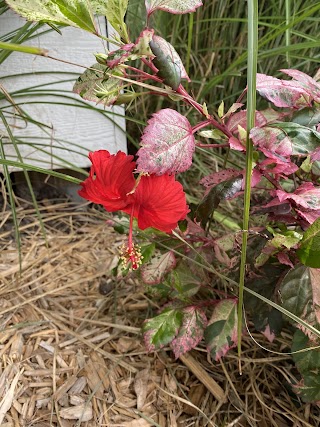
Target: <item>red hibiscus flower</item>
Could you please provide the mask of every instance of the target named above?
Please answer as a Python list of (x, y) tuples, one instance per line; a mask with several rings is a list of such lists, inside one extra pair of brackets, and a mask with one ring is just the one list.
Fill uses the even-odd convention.
[(137, 218), (139, 228), (143, 230), (150, 227), (169, 233), (177, 226), (178, 221), (184, 219), (189, 211), (182, 185), (176, 181), (173, 175), (164, 174), (160, 176), (152, 175), (140, 175), (136, 180), (133, 174), (136, 164), (131, 156), (119, 151), (116, 155), (111, 155), (107, 150), (101, 150), (89, 154), (92, 165), (89, 177), (81, 184), (82, 188), (79, 192), (80, 196), (95, 203), (103, 205), (106, 210), (110, 212), (120, 210), (129, 214), (130, 218), (129, 244), (126, 250), (126, 255), (132, 263), (132, 268), (137, 268), (132, 260), (139, 251), (132, 242), (132, 218)]

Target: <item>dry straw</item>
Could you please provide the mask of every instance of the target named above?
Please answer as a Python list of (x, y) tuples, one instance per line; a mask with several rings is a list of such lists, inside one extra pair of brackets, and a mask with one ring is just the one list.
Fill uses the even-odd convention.
[[(47, 246), (31, 204), (19, 199), (18, 215), (22, 241), (22, 274), (19, 274), (18, 257), (9, 208), (4, 199), (2, 204), (0, 240), (1, 250), (0, 279), (0, 423), (1, 427), (96, 426), (120, 427), (173, 426), (220, 426), (299, 427), (319, 425), (319, 414), (316, 406), (305, 405), (289, 395), (284, 385), (295, 380), (290, 356), (275, 356), (254, 345), (249, 337), (244, 338), (243, 359), (243, 376), (238, 374), (236, 353), (231, 352), (221, 364), (211, 360), (203, 347), (175, 361), (169, 348), (156, 353), (147, 354), (139, 334), (141, 324), (146, 316), (151, 316), (154, 305), (146, 295), (143, 285), (131, 277), (118, 281), (110, 280), (109, 270), (117, 261), (117, 248), (124, 239), (112, 231), (101, 212), (85, 206), (77, 206), (65, 200), (42, 201), (41, 209), (47, 235)], [(279, 351), (280, 346), (286, 347), (285, 335), (279, 342), (268, 346)], [(267, 346), (260, 335), (254, 335), (255, 339)], [(103, 296), (99, 292), (99, 287), (107, 290)]]

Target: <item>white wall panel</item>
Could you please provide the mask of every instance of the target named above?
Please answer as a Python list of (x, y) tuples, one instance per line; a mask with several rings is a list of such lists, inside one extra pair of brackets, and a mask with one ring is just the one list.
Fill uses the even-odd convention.
[[(101, 107), (101, 112), (109, 113), (104, 115), (97, 111), (78, 107), (87, 105), (78, 95), (70, 93), (78, 74), (83, 72), (84, 68), (43, 57), (14, 52), (4, 62), (0, 67), (0, 83), (11, 95), (15, 101), (29, 116), (45, 125), (41, 127), (23, 121), (15, 114), (14, 110), (7, 101), (0, 101), (0, 107), (5, 108), (5, 112), (11, 112), (10, 122), (13, 133), (19, 140), (19, 148), (25, 162), (48, 169), (66, 167), (71, 163), (79, 167), (88, 167), (90, 163), (87, 158), (88, 152), (99, 149), (106, 149), (114, 153), (119, 150), (126, 151), (126, 143), (124, 109), (119, 106), (108, 108)], [(79, 29), (69, 27), (61, 29), (62, 36), (55, 32), (44, 34), (27, 41), (26, 44), (48, 49), (49, 55), (73, 63), (87, 67), (92, 65), (96, 62), (93, 53), (98, 52), (105, 52), (104, 42), (97, 37)], [(10, 11), (0, 17), (0, 37), (22, 26), (25, 21)], [(5, 146), (6, 158), (12, 160), (17, 160), (14, 148), (7, 137), (6, 130), (0, 120), (0, 130)], [(105, 19), (101, 17), (97, 21), (102, 34), (107, 36)], [(26, 87), (31, 91), (35, 90), (42, 93), (34, 96), (26, 95)], [(67, 103), (69, 105), (54, 105), (53, 102)], [(39, 30), (39, 34), (50, 27), (46, 26)], [(23, 90), (23, 96), (17, 92)], [(68, 78), (72, 81), (62, 82)], [(33, 89), (37, 84), (42, 86)], [(116, 47), (110, 46), (111, 51)], [(67, 72), (74, 73), (68, 76)], [(30, 74), (22, 76), (25, 72)]]

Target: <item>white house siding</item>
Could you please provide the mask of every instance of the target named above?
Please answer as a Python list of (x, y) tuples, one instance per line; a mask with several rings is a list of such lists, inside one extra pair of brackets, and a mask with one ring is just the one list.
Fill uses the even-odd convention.
[[(11, 116), (10, 123), (13, 134), (20, 140), (19, 149), (25, 163), (31, 164), (47, 169), (68, 168), (71, 164), (77, 167), (88, 167), (90, 163), (87, 157), (89, 151), (100, 149), (107, 149), (114, 154), (119, 150), (126, 151), (126, 143), (124, 109), (119, 106), (108, 108), (101, 107), (101, 111), (108, 112), (108, 116), (96, 111), (77, 107), (84, 102), (78, 95), (72, 93), (72, 87), (78, 76), (85, 68), (57, 61), (43, 57), (14, 52), (5, 61), (0, 67), (0, 83), (22, 109), (34, 119), (48, 126), (42, 128), (31, 123), (27, 124), (16, 116)], [(104, 42), (97, 37), (79, 29), (68, 27), (61, 29), (62, 36), (54, 31), (29, 40), (25, 44), (42, 48), (48, 49), (50, 56), (87, 67), (93, 65), (96, 61), (93, 53), (100, 52), (106, 52)], [(20, 27), (26, 22), (10, 10), (0, 17), (0, 37)], [(6, 136), (6, 131), (0, 120), (0, 132), (4, 137), (6, 159), (17, 160), (15, 148)], [(19, 96), (16, 92), (23, 89), (37, 85), (42, 85), (50, 82), (50, 85), (39, 88), (44, 96)], [(105, 19), (102, 17), (97, 20), (102, 35), (107, 35)], [(0, 107), (9, 106), (6, 110), (14, 113), (14, 109), (10, 107), (8, 102), (0, 101)], [(49, 102), (66, 102), (72, 105), (54, 105)], [(66, 90), (69, 100), (61, 97)], [(50, 27), (46, 26), (39, 30), (39, 34)], [(67, 78), (73, 81), (60, 83)], [(69, 76), (65, 72), (71, 72), (76, 74)], [(31, 73), (25, 77), (18, 74)], [(54, 94), (49, 94), (48, 90), (54, 90)], [(115, 46), (107, 46), (111, 51)], [(46, 74), (42, 72), (51, 72)]]

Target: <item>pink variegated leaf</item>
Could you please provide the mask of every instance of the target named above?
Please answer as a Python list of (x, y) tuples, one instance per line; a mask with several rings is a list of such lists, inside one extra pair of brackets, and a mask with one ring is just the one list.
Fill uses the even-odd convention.
[[(276, 111), (270, 108), (260, 111), (256, 111), (255, 118), (255, 126), (259, 128), (260, 127), (276, 122), (283, 120), (286, 114), (281, 112)], [(243, 110), (231, 115), (229, 119), (226, 124), (227, 127), (230, 132), (236, 134), (238, 133), (239, 126), (244, 129), (246, 129), (247, 123), (247, 110)]]
[(211, 187), (227, 180), (231, 178), (235, 178), (241, 174), (241, 170), (231, 169), (225, 169), (218, 172), (213, 173), (207, 176), (206, 176), (200, 180), (200, 184), (207, 188)]
[(215, 360), (218, 361), (232, 348), (236, 347), (237, 339), (237, 304), (236, 300), (224, 299), (215, 306), (212, 316), (204, 333), (205, 342), (208, 349)]
[(320, 187), (315, 187), (311, 182), (307, 182), (298, 187), (294, 193), (288, 193), (282, 190), (276, 190), (276, 194), (280, 202), (287, 200), (292, 201), (298, 206), (310, 210), (320, 210)]
[[(232, 178), (235, 178), (241, 175), (245, 176), (245, 170), (240, 171), (235, 169), (227, 169), (216, 172), (205, 177), (200, 180), (200, 184), (201, 184), (206, 188), (210, 188), (221, 183), (226, 181)], [(251, 187), (254, 187), (260, 182), (262, 175), (258, 170), (254, 169), (252, 174)], [(244, 179), (243, 181), (242, 188), (244, 185)]]
[(159, 36), (155, 35), (154, 35), (152, 39), (153, 44), (160, 53), (160, 58), (161, 56), (165, 57), (163, 58), (168, 57), (173, 64), (180, 70), (180, 75), (181, 79), (185, 79), (190, 82), (191, 81), (186, 71), (181, 59), (179, 55), (173, 46), (163, 38)]
[(297, 165), (287, 159), (283, 160), (280, 158), (276, 158), (276, 160), (274, 159), (268, 158), (259, 163), (259, 167), (260, 171), (267, 173), (271, 173), (276, 175), (285, 176), (291, 175), (291, 174), (296, 172), (299, 169)]
[(152, 258), (149, 262), (141, 267), (141, 273), (142, 279), (144, 283), (152, 285), (161, 283), (168, 272), (169, 273), (176, 265), (176, 260), (175, 256), (173, 252), (169, 251), (162, 255), (158, 254)]
[(145, 3), (147, 11), (147, 15), (150, 16), (153, 12), (157, 10), (161, 10), (175, 14), (183, 14), (193, 12), (199, 7), (202, 6), (202, 1), (198, 0), (145, 0)]
[(207, 324), (207, 319), (203, 310), (195, 306), (190, 306), (182, 309), (183, 319), (182, 324), (176, 337), (171, 343), (172, 348), (176, 359), (181, 355), (187, 352), (196, 347), (198, 343), (202, 340), (204, 330)]
[(124, 63), (130, 59), (131, 52), (135, 44), (131, 43), (123, 46), (121, 48), (114, 51), (108, 53), (106, 61), (107, 66), (112, 69), (113, 68), (114, 68), (120, 64)]
[(275, 337), (276, 336), (274, 331), (272, 331), (269, 324), (267, 324), (265, 328), (265, 329), (260, 331), (267, 339), (271, 344), (274, 341)]
[(171, 109), (163, 109), (153, 115), (144, 131), (142, 136), (141, 147), (138, 151), (137, 171), (160, 175), (166, 173), (170, 173), (182, 172), (188, 169), (192, 163), (192, 157), (195, 147), (195, 142), (191, 125), (187, 119), (175, 110)]
[(149, 44), (152, 39), (155, 30), (145, 29), (140, 34), (135, 43), (127, 44), (116, 50), (108, 53), (106, 60), (106, 63), (109, 68), (113, 68), (130, 60), (134, 60), (140, 57), (153, 57)]
[(310, 156), (312, 161), (314, 162), (315, 161), (319, 161), (320, 159), (320, 146), (314, 150), (311, 154), (311, 156)]
[(183, 317), (182, 313), (180, 309), (172, 308), (166, 308), (161, 314), (153, 318), (146, 320), (143, 325), (142, 330), (145, 344), (148, 352), (150, 352), (163, 347), (171, 342), (176, 336), (181, 326)]
[(291, 266), (289, 267), (294, 268), (294, 266), (288, 255), (289, 254), (287, 254), (283, 252), (278, 252), (276, 255), (278, 259), (278, 260), (281, 264)]
[(246, 149), (245, 143), (243, 143), (237, 138), (233, 136), (231, 137), (230, 137), (228, 141), (231, 149), (238, 151), (245, 151)]
[(291, 77), (296, 81), (300, 83), (307, 91), (311, 93), (314, 101), (319, 103), (320, 101), (320, 85), (318, 82), (308, 75), (298, 70), (292, 69), (281, 69), (280, 71), (286, 74)]
[(279, 156), (288, 157), (294, 155), (298, 156), (307, 155), (315, 150), (320, 144), (320, 133), (312, 129), (295, 123), (281, 122), (272, 126), (256, 127), (251, 130), (250, 135), (253, 142), (267, 157), (275, 159), (279, 158)]
[(140, 34), (137, 39), (135, 43), (134, 50), (135, 53), (140, 55), (141, 56), (153, 56), (150, 48), (149, 44), (152, 39), (154, 35), (154, 31), (155, 30), (146, 28)]
[(257, 73), (257, 90), (261, 96), (272, 102), (275, 106), (285, 108), (296, 108), (298, 109), (310, 106), (313, 98), (311, 90), (305, 88), (300, 82), (283, 80), (263, 74)]
[(277, 128), (270, 127), (266, 126), (267, 127), (260, 128), (256, 127), (250, 130), (250, 136), (254, 145), (258, 147), (266, 156), (276, 160), (280, 155), (284, 161), (284, 158), (292, 155), (292, 145), (290, 139), (285, 135), (283, 131)]
[(320, 209), (316, 210), (304, 209), (304, 211), (301, 207), (301, 209), (296, 209), (296, 211), (301, 218), (307, 222), (307, 223), (312, 224), (319, 218), (320, 218)]

